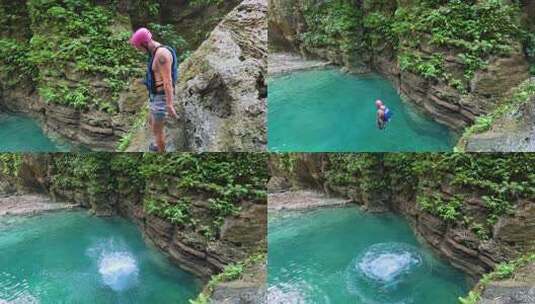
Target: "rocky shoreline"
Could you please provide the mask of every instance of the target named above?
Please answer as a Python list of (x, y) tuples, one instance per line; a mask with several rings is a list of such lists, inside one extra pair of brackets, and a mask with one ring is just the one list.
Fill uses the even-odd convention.
[[(0, 194), (0, 216), (6, 214), (29, 215), (47, 211), (72, 209), (78, 207), (84, 208), (97, 216), (121, 216), (136, 224), (147, 242), (151, 243), (178, 267), (193, 274), (204, 282), (208, 282), (212, 276), (220, 273), (229, 265), (239, 263), (258, 253), (266, 251), (267, 205), (265, 199), (243, 200), (239, 202), (240, 211), (236, 214), (226, 216), (216, 225), (208, 194), (203, 192), (185, 193), (177, 189), (181, 179), (175, 176), (146, 180), (141, 187), (132, 187), (131, 176), (118, 171), (113, 174), (118, 183), (113, 187), (104, 187), (97, 191), (87, 188), (87, 181), (55, 187), (50, 181), (58, 174), (53, 167), (54, 154), (24, 155), (17, 177), (4, 177), (0, 171)], [(146, 200), (167, 202), (171, 204), (179, 204), (184, 195), (192, 198), (187, 213), (192, 218), (191, 222), (175, 222), (147, 211)], [(238, 298), (243, 294), (253, 294), (260, 299), (265, 293), (265, 281), (247, 279), (247, 282), (226, 283), (216, 288), (218, 297), (233, 295)], [(96, 178), (104, 182), (108, 180), (110, 172), (104, 171)], [(266, 274), (257, 269), (248, 274), (256, 278)]]
[(334, 197), (330, 197), (320, 192), (309, 190), (297, 190), (293, 191), (289, 191), (273, 193), (268, 193), (268, 210), (271, 211), (298, 210), (302, 210), (318, 208), (340, 207), (355, 203), (351, 200)]
[(268, 56), (268, 75), (271, 77), (275, 76), (279, 76), (290, 73), (300, 71), (326, 68), (333, 65), (330, 61), (320, 60), (316, 60), (306, 59), (294, 53), (270, 53)]
[[(492, 237), (483, 239), (479, 237), (470, 229), (462, 224), (462, 218), (455, 222), (447, 221), (422, 209), (417, 202), (417, 195), (412, 188), (399, 185), (385, 185), (387, 189), (392, 189), (396, 192), (375, 191), (360, 188), (357, 181), (343, 186), (333, 185), (326, 179), (327, 157), (322, 154), (304, 155), (293, 158), (291, 173), (287, 173), (278, 166), (276, 157), (270, 163), (270, 168), (272, 175), (269, 185), (272, 192), (277, 191), (284, 198), (285, 191), (299, 191), (306, 193), (324, 193), (330, 197), (338, 197), (340, 201), (347, 200), (357, 203), (364, 210), (371, 212), (394, 212), (407, 218), (413, 230), (419, 239), (437, 254), (443, 257), (455, 267), (468, 275), (475, 281), (479, 280), (481, 276), (492, 271), (498, 264), (514, 260), (523, 254), (533, 242), (535, 233), (535, 204), (530, 200), (523, 199), (515, 203), (515, 212), (499, 218), (493, 228)], [(484, 217), (485, 203), (481, 193), (475, 193), (469, 189), (455, 188), (446, 183), (442, 183), (439, 192), (443, 197), (463, 196), (470, 209), (471, 215), (475, 217)], [(283, 209), (281, 204), (290, 199), (278, 199), (276, 208)], [(388, 180), (387, 176), (375, 176), (381, 180)], [(509, 302), (481, 302), (496, 304)], [(525, 295), (525, 287), (521, 295)], [(322, 195), (315, 194), (317, 198)], [(508, 293), (513, 289), (507, 289)], [(530, 285), (535, 281), (531, 280)]]
[(63, 203), (58, 203), (43, 195), (29, 194), (20, 194), (4, 197), (0, 197), (0, 216), (16, 215), (17, 216), (33, 215), (46, 212), (65, 210), (73, 209), (81, 206), (77, 204)]

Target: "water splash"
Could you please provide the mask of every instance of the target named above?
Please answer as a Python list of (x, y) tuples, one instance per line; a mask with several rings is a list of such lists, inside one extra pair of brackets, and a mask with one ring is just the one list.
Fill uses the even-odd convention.
[(135, 259), (130, 253), (122, 251), (122, 252), (103, 253), (99, 261), (99, 272), (105, 284), (114, 290), (119, 291), (127, 289), (135, 285), (137, 281), (139, 270)]
[[(414, 279), (420, 277), (421, 274), (430, 270), (428, 263), (424, 255), (415, 247), (401, 243), (389, 242), (391, 243), (382, 243), (373, 245), (365, 249), (362, 254), (356, 257), (346, 269), (346, 279), (348, 291), (360, 298), (361, 302), (369, 304), (382, 303), (396, 303), (401, 304), (412, 303), (412, 297), (403, 296), (408, 293), (402, 291), (408, 288), (414, 289), (419, 283)], [(373, 294), (364, 291), (371, 289), (378, 291)]]
[(373, 280), (382, 282), (386, 284), (397, 281), (400, 277), (409, 273), (417, 267), (423, 263), (421, 256), (417, 253), (407, 250), (407, 248), (393, 247), (389, 247), (388, 249), (393, 251), (385, 251), (385, 246), (373, 246), (367, 250), (356, 266), (364, 275)]

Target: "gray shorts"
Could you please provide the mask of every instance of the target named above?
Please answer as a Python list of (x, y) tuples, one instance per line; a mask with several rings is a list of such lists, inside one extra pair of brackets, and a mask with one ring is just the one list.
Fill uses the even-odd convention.
[(157, 120), (164, 120), (166, 116), (167, 112), (166, 98), (165, 94), (158, 94), (156, 95), (151, 95), (150, 98), (150, 112), (153, 118)]

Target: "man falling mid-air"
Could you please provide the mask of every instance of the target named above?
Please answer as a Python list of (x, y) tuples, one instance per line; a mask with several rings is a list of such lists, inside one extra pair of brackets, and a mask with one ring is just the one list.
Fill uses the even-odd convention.
[(384, 104), (381, 100), (377, 100), (375, 104), (376, 104), (377, 111), (376, 118), (377, 127), (381, 130), (385, 129), (387, 124), (391, 119), (392, 118), (392, 114), (391, 110), (384, 105)]
[(152, 39), (152, 34), (147, 28), (139, 28), (132, 36), (130, 40), (131, 45), (141, 51), (146, 52), (149, 56), (145, 83), (149, 92), (150, 110), (150, 125), (155, 139), (156, 145), (150, 144), (150, 151), (165, 152), (165, 135), (164, 130), (166, 114), (169, 114), (173, 118), (179, 118), (173, 105), (174, 97), (174, 87), (178, 74), (178, 62), (176, 54), (173, 48), (163, 45)]

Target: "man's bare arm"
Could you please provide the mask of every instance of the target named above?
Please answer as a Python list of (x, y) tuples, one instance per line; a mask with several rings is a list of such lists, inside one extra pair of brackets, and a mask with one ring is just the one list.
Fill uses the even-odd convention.
[(170, 115), (176, 118), (177, 116), (173, 103), (174, 101), (174, 89), (172, 79), (172, 55), (168, 52), (160, 52), (157, 60), (158, 60), (160, 74), (163, 82), (164, 91), (166, 96), (166, 102), (168, 111)]

